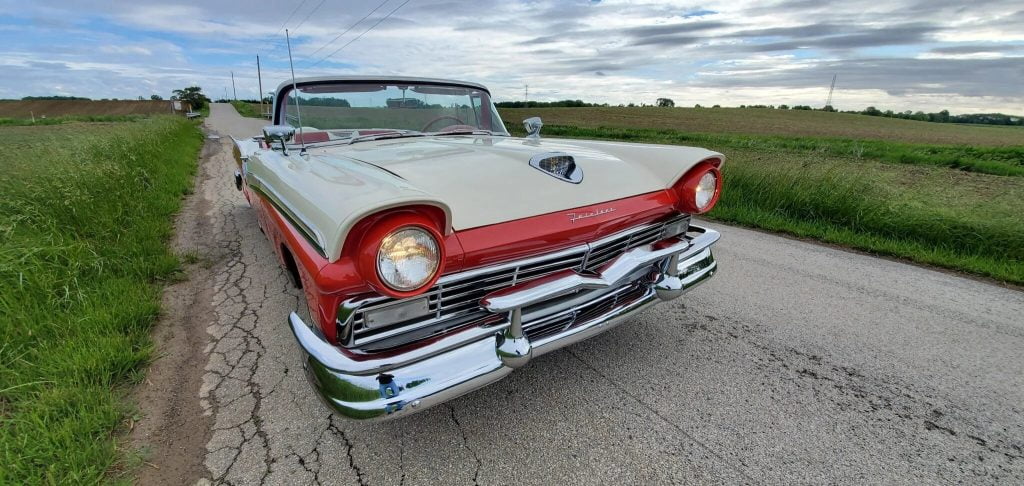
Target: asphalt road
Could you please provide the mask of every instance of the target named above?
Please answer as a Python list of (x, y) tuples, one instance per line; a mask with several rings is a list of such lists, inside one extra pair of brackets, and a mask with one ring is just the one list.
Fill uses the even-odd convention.
[[(299, 306), (299, 293), (289, 286), (243, 197), (233, 188), (230, 142), (222, 138), (204, 162), (206, 176), (197, 192), (208, 208), (202, 225), (217, 242), (210, 252), (212, 309), (207, 329), (210, 337), (200, 399), (213, 428), (203, 461), (213, 483), (252, 484), (397, 484), (708, 483), (1022, 483), (1024, 471), (1024, 293), (946, 273), (739, 228), (709, 224), (724, 235), (715, 249), (721, 271), (711, 282), (679, 300), (662, 305), (597, 338), (540, 358), (502, 382), (406, 419), (373, 425), (332, 419), (306, 383), (285, 317)], [(240, 118), (229, 105), (214, 105), (206, 124), (213, 132), (243, 136), (256, 134), (263, 121)]]

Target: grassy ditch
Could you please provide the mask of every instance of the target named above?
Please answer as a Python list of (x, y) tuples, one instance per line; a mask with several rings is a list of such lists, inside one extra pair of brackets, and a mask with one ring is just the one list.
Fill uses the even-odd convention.
[(0, 172), (0, 465), (0, 484), (69, 483), (97, 483), (122, 465), (114, 436), (129, 410), (122, 399), (123, 385), (137, 381), (151, 351), (149, 328), (158, 314), (161, 285), (176, 272), (180, 263), (167, 244), (182, 195), (189, 192), (202, 139), (194, 123), (167, 115), (131, 122), (0, 128), (0, 136), (7, 148)]
[(263, 119), (264, 117), (261, 111), (261, 105), (259, 104), (240, 101), (230, 101), (231, 105), (235, 107), (236, 111), (243, 117), (258, 118)]
[[(723, 169), (724, 189), (719, 203), (707, 218), (815, 239), (875, 253), (962, 271), (1017, 284), (1024, 284), (1024, 192), (1024, 178), (952, 170), (936, 159), (909, 164), (895, 162), (882, 149), (909, 144), (879, 141), (861, 141), (878, 150), (851, 154), (848, 142), (825, 139), (692, 134), (666, 134), (664, 130), (586, 128), (545, 125), (543, 133), (554, 136), (697, 145), (725, 153), (728, 160)], [(964, 147), (984, 153), (1005, 149)], [(1017, 167), (1007, 162), (992, 162), (1008, 168)]]
[(1024, 185), (1024, 179), (967, 173), (938, 168), (890, 165), (808, 155), (768, 154), (746, 150), (727, 151), (730, 158), (723, 169), (724, 189), (718, 205), (708, 216), (714, 219), (815, 239), (881, 254), (985, 276), (1017, 284), (1024, 284)]

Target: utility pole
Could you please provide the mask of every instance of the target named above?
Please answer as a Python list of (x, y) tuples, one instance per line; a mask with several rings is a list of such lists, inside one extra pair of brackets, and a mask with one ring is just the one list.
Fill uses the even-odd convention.
[(528, 85), (527, 83), (524, 87), (524, 102), (528, 102)]
[(233, 97), (234, 101), (237, 101), (237, 95), (233, 73), (233, 71), (231, 71), (232, 89)]
[(834, 74), (826, 102), (825, 107), (826, 112), (831, 108), (832, 102), (833, 93), (837, 76), (837, 74)]
[(263, 94), (261, 76), (260, 63), (259, 56), (257, 53), (256, 58), (257, 65), (258, 83), (259, 89), (258, 93), (260, 104), (260, 109), (261, 107), (260, 113), (261, 117), (266, 112), (264, 108), (263, 98)]

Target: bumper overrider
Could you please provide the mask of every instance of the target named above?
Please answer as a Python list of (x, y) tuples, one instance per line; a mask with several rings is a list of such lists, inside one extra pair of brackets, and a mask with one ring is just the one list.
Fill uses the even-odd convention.
[[(594, 274), (565, 270), (534, 280), (495, 291), (480, 299), (481, 308), (506, 318), (498, 323), (465, 328), (387, 351), (367, 352), (334, 346), (327, 341), (316, 326), (308, 326), (295, 312), (289, 315), (289, 324), (303, 353), (303, 366), (310, 383), (327, 405), (339, 415), (353, 419), (388, 419), (410, 414), (447, 401), (496, 381), (528, 363), (532, 358), (588, 338), (609, 329), (658, 302), (674, 299), (710, 278), (718, 268), (710, 248), (721, 236), (714, 230), (691, 226), (685, 237), (673, 237), (632, 249), (605, 264)], [(534, 326), (544, 326), (566, 313), (574, 313), (571, 327), (548, 329), (531, 340), (528, 335)], [(604, 304), (592, 311), (579, 314), (589, 301), (600, 299)], [(544, 305), (560, 301), (560, 305)]]

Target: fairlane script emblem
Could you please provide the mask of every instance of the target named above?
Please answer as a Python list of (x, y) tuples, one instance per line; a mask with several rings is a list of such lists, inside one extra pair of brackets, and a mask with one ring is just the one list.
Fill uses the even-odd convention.
[(583, 219), (590, 218), (613, 212), (616, 210), (613, 206), (608, 208), (600, 209), (591, 212), (569, 213), (566, 215), (569, 217), (570, 221), (574, 223), (578, 220)]

